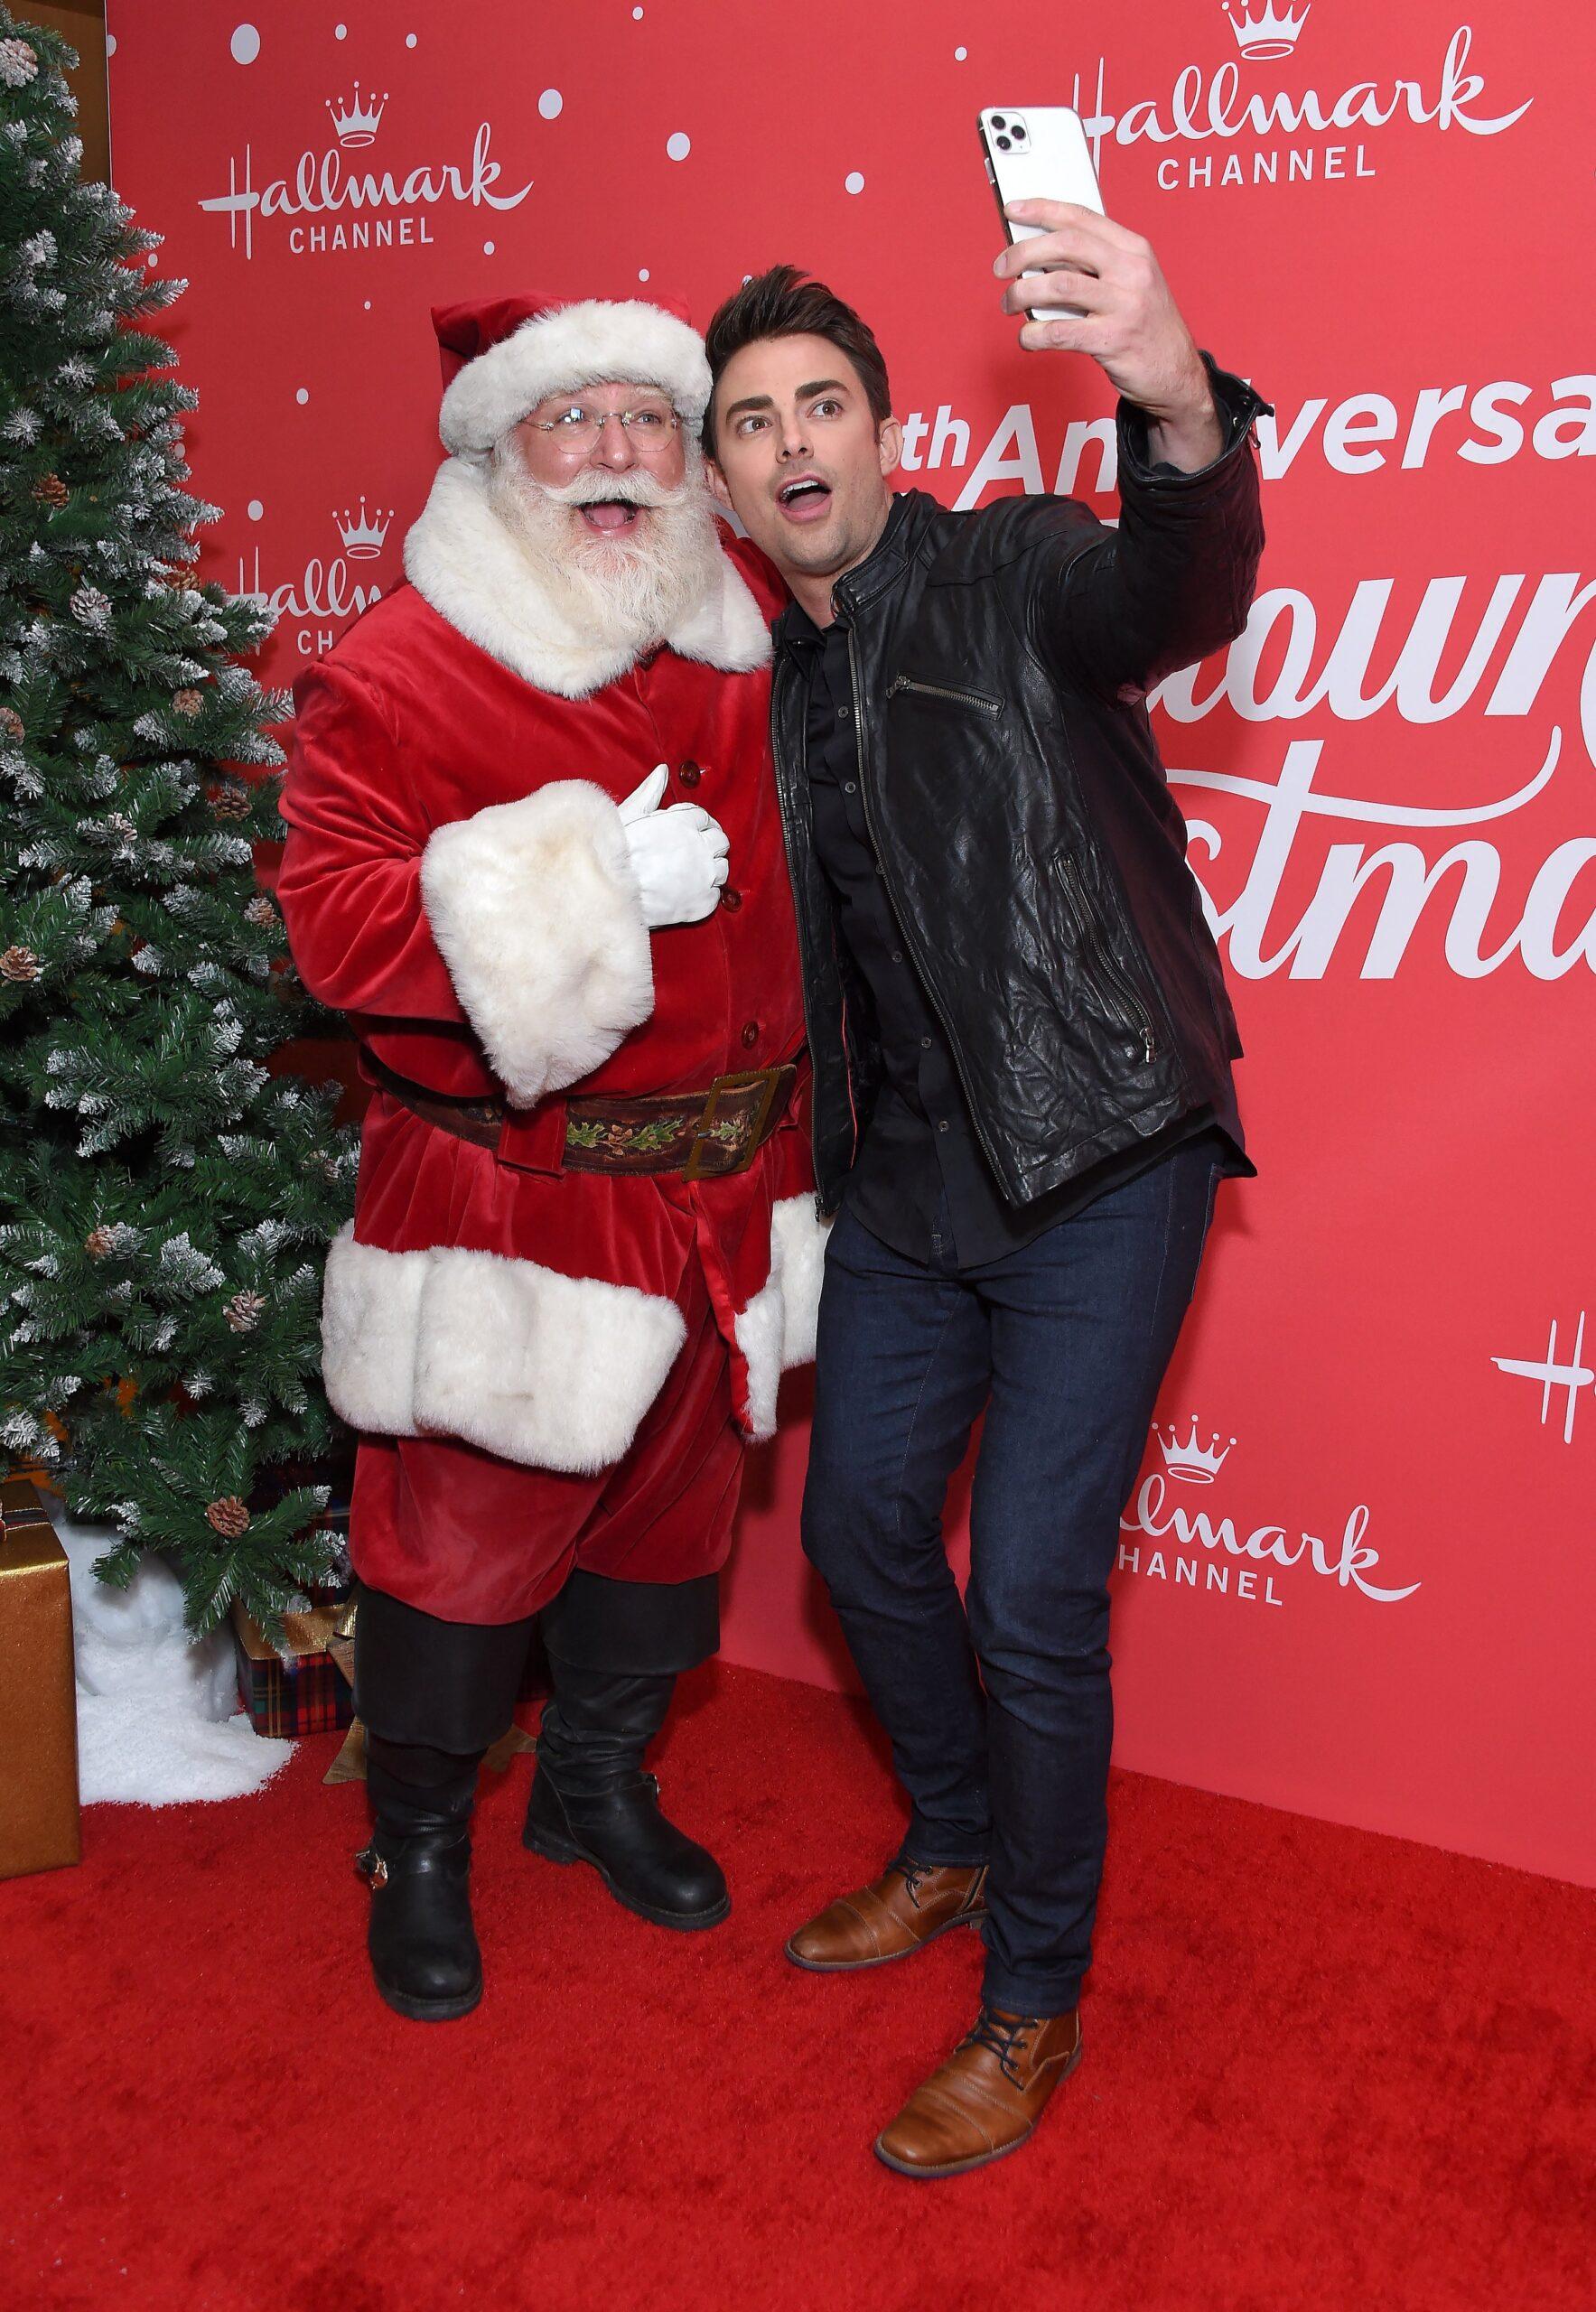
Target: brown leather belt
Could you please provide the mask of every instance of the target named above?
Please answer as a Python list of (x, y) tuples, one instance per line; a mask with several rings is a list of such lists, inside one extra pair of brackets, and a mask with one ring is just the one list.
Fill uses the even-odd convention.
[[(565, 1100), (565, 1170), (604, 1173), (677, 1174), (688, 1180), (725, 1177), (746, 1170), (786, 1114), (798, 1070), (792, 1065), (722, 1076), (705, 1093), (677, 1096), (577, 1097)], [(401, 1077), (364, 1049), (362, 1061), (375, 1083), (423, 1121), (476, 1145), (496, 1150), (509, 1110), (503, 1099), (463, 1100), (438, 1094)]]

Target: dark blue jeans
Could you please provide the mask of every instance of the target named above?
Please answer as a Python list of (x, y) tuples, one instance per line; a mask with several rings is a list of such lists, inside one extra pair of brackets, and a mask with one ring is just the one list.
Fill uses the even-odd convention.
[[(813, 1441), (802, 1520), (806, 1552), (823, 1577), (911, 1804), (902, 1854), (930, 1864), (990, 1864), (984, 1999), (1003, 2009), (1044, 2017), (1073, 2008), (1087, 1963), (1106, 1833), (1106, 1792), (1112, 1734), (1107, 1584), (1118, 1542), (1118, 1518), (1135, 1477), (1161, 1383), (1194, 1287), (1218, 1176), (1211, 1142), (1198, 1140), (998, 1261), (960, 1274), (943, 1231), (926, 1266), (892, 1252), (845, 1210), (831, 1233), (820, 1313)], [(971, 1505), (971, 1575), (962, 1605), (944, 1550), (941, 1524), (946, 1489), (985, 1407)]]

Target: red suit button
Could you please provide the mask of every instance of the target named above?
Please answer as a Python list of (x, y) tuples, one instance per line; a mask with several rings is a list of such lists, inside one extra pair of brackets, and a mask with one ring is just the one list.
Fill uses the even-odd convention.
[(741, 1037), (742, 1043), (745, 1049), (753, 1049), (759, 1039), (759, 1025), (757, 1021), (750, 1021), (742, 1028)]
[(740, 908), (742, 903), (742, 896), (739, 890), (733, 888), (728, 887), (722, 891), (721, 904), (729, 910), (734, 911)]
[(685, 788), (691, 788), (696, 787), (702, 777), (701, 768), (695, 763), (689, 760), (681, 765), (678, 775), (681, 785)]

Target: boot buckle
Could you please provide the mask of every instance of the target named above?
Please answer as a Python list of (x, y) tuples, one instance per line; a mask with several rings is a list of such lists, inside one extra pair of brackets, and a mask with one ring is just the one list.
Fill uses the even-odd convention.
[(358, 1875), (361, 1876), (373, 1892), (387, 1885), (389, 1875), (387, 1862), (373, 1844), (359, 1851), (354, 1860), (354, 1867)]

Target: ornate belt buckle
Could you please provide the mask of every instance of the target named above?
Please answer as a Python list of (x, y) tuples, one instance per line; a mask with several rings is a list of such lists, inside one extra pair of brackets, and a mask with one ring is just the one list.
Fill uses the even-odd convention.
[[(683, 1170), (684, 1179), (732, 1177), (748, 1170), (758, 1151), (763, 1131), (779, 1092), (782, 1069), (774, 1067), (722, 1076), (711, 1086), (695, 1132), (694, 1144)], [(712, 1167), (705, 1161), (711, 1152), (723, 1153), (727, 1142), (712, 1136), (721, 1099), (729, 1093), (751, 1089), (762, 1086), (761, 1098), (742, 1121), (744, 1134), (743, 1144), (734, 1162)]]

